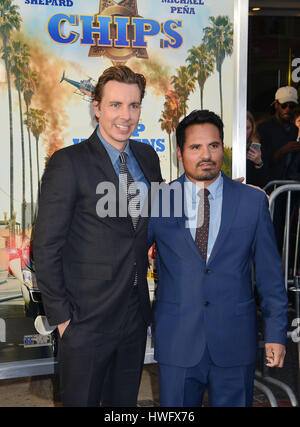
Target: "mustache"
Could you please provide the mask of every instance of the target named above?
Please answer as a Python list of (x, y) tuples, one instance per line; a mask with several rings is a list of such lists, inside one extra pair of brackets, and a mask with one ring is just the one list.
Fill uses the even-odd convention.
[(199, 161), (196, 165), (196, 167), (202, 166), (200, 165), (203, 163), (210, 163), (210, 164), (215, 166), (216, 164), (216, 162), (215, 162), (210, 159), (203, 159)]

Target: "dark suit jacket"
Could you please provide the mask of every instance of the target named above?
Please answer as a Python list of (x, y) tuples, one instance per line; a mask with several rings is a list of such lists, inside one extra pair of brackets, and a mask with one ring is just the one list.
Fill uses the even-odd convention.
[[(256, 283), (261, 299), (261, 308), (265, 326), (264, 333), (264, 341), (284, 344), (286, 340), (287, 314), (287, 298), (284, 284), (282, 263), (275, 243), (273, 226), (269, 215), (267, 199), (263, 192), (234, 181), (223, 175), (223, 196), (222, 213), (220, 229), (209, 260), (205, 263), (186, 225), (184, 216), (175, 217), (174, 212), (174, 202), (171, 203), (171, 216), (165, 219), (160, 213), (157, 217), (151, 217), (149, 224), (149, 243), (156, 242), (157, 256), (158, 284), (155, 311), (155, 358), (159, 363), (190, 368), (200, 362), (206, 344), (212, 359), (218, 366), (228, 367), (255, 363), (257, 351), (256, 307), (251, 280), (251, 266), (254, 261), (256, 274)], [(183, 187), (184, 175), (176, 181)]]
[[(289, 142), (297, 140), (298, 130), (297, 126), (293, 123), (290, 124), (289, 128), (285, 129), (278, 121), (274, 115), (273, 117), (259, 124), (257, 128), (262, 146), (263, 160), (267, 169), (269, 181), (275, 180), (298, 179), (295, 175), (297, 171), (295, 161), (295, 157), (297, 157), (299, 153), (288, 153), (279, 160), (277, 164), (274, 163), (274, 155), (276, 151)], [(298, 174), (299, 172), (299, 162), (298, 164)]]
[[(141, 218), (135, 231), (130, 217), (98, 217), (96, 210), (96, 206), (102, 196), (96, 193), (98, 184), (105, 181), (113, 183), (116, 189), (117, 203), (117, 213), (119, 206), (119, 181), (109, 157), (95, 131), (88, 140), (82, 143), (59, 150), (50, 159), (43, 176), (33, 243), (33, 253), (38, 285), (41, 291), (43, 303), (49, 323), (53, 325), (61, 323), (71, 318), (73, 324), (83, 324), (87, 330), (101, 332), (115, 331), (119, 328), (128, 305), (128, 301), (136, 269), (139, 277), (138, 291), (144, 319), (149, 324), (151, 311), (146, 276), (148, 263), (147, 252), (147, 232), (148, 218)], [(130, 147), (149, 183), (162, 180), (158, 156), (151, 146), (130, 140)]]

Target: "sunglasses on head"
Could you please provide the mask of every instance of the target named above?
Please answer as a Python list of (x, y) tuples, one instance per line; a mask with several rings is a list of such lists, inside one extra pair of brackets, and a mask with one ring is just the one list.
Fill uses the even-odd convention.
[(278, 102), (278, 103), (281, 107), (283, 109), (287, 109), (285, 108), (289, 107), (289, 109), (294, 110), (296, 106), (296, 104), (291, 102), (282, 103), (282, 104)]

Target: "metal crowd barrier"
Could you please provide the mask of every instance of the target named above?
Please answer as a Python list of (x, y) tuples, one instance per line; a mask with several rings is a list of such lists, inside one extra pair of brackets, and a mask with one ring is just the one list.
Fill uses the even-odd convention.
[[(300, 310), (299, 303), (300, 281), (299, 271), (297, 270), (299, 261), (299, 244), (300, 222), (300, 202), (296, 205), (297, 211), (296, 237), (295, 246), (295, 252), (292, 269), (289, 265), (290, 241), (291, 209), (291, 201), (292, 193), (300, 192), (300, 181), (270, 181), (264, 188), (265, 191), (273, 189), (270, 195), (269, 202), (270, 215), (274, 221), (274, 208), (277, 197), (282, 194), (286, 194), (286, 209), (284, 230), (283, 251), (283, 258), (285, 282), (286, 289), (295, 292), (296, 324), (291, 325), (297, 328), (293, 331), (288, 333), (288, 338), (292, 338), (295, 333), (298, 349), (298, 361), (299, 379), (300, 377)], [(299, 405), (297, 399), (291, 388), (286, 384), (268, 375), (268, 368), (264, 367), (263, 372), (256, 371), (255, 376), (255, 386), (266, 395), (272, 407), (277, 407), (277, 401), (272, 391), (264, 382), (277, 386), (286, 393), (293, 408)], [(294, 286), (290, 286), (292, 283)]]
[[(295, 248), (294, 263), (292, 271), (292, 277), (289, 278), (289, 263), (290, 241), (290, 229), (291, 221), (290, 223), (291, 211), (291, 197), (292, 193), (300, 192), (300, 181), (273, 181), (269, 184), (277, 185), (276, 184), (284, 183), (284, 184), (277, 188), (270, 194), (269, 204), (270, 214), (273, 221), (274, 217), (274, 209), (276, 200), (280, 194), (287, 194), (286, 205), (286, 211), (284, 231), (283, 252), (283, 258), (285, 277), (285, 281), (286, 289), (288, 288), (288, 284), (293, 284), (297, 271), (297, 267), (299, 251), (299, 241), (300, 219), (300, 203), (298, 209), (298, 216), (296, 229), (297, 231), (296, 237)], [(267, 185), (265, 189), (268, 187)]]
[(287, 185), (299, 184), (300, 182), (295, 180), (273, 180), (266, 184), (266, 186), (262, 189), (267, 192), (271, 187), (273, 192), (278, 186)]

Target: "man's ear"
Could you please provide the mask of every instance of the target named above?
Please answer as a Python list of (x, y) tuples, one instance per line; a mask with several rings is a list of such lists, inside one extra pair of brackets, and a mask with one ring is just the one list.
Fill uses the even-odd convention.
[(180, 148), (177, 146), (176, 149), (176, 153), (178, 161), (182, 162), (182, 156)]
[(94, 112), (96, 117), (99, 118), (100, 114), (100, 103), (97, 101), (93, 101)]

